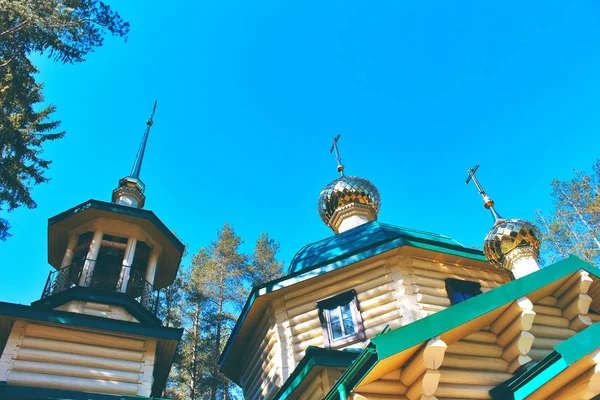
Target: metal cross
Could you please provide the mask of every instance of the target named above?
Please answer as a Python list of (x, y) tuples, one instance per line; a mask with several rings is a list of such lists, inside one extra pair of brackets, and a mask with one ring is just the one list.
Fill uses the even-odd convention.
[(479, 167), (478, 163), (474, 168), (469, 169), (468, 172), (469, 175), (464, 184), (468, 184), (471, 180), (472, 179), (477, 187), (481, 195), (485, 197), (486, 193), (481, 186), (475, 174)]
[(335, 150), (336, 159), (338, 163), (337, 170), (342, 174), (340, 175), (344, 176), (344, 167), (341, 162), (342, 160), (339, 154), (337, 143), (340, 137), (339, 133), (332, 141), (332, 146), (330, 150), (330, 154)]
[(479, 192), (483, 198), (485, 207), (491, 210), (493, 216), (495, 220), (501, 219), (501, 216), (495, 211), (494, 206), (494, 201), (490, 198), (482, 187), (477, 178), (475, 174), (479, 167), (477, 164), (475, 167), (468, 170), (469, 175), (465, 182), (466, 185), (472, 180), (473, 180), (478, 189)]

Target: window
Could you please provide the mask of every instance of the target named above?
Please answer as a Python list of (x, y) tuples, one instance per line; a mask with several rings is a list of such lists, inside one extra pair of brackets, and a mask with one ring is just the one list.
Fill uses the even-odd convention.
[(336, 347), (364, 339), (365, 335), (361, 316), (358, 307), (358, 302), (356, 298), (356, 294), (353, 290), (316, 303), (319, 311), (319, 317), (322, 324), (325, 346), (327, 348)]
[(446, 284), (446, 290), (450, 299), (452, 304), (456, 304), (462, 302), (482, 293), (480, 289), (480, 283), (471, 281), (467, 281), (449, 278), (445, 280)]

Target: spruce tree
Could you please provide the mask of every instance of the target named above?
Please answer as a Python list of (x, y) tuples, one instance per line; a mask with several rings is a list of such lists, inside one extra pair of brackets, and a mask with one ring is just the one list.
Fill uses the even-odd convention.
[[(44, 54), (62, 63), (83, 62), (85, 55), (102, 45), (104, 35), (108, 33), (125, 38), (129, 31), (129, 24), (103, 2), (95, 0), (0, 0), (0, 209), (9, 212), (19, 207), (35, 208), (36, 204), (30, 193), (32, 186), (49, 181), (44, 175), (51, 162), (41, 158), (44, 143), (61, 138), (65, 133), (55, 131), (60, 122), (52, 119), (51, 115), (55, 110), (54, 106), (40, 106), (44, 99), (41, 91), (42, 85), (35, 80), (36, 68), (29, 57), (33, 54)], [(0, 240), (5, 240), (9, 235), (9, 222), (0, 217)]]
[(277, 278), (281, 276), (283, 272), (283, 262), (279, 262), (276, 257), (276, 256), (280, 249), (280, 244), (270, 237), (267, 232), (263, 232), (256, 242), (254, 252), (251, 257), (251, 261), (249, 265), (248, 278), (252, 286), (256, 286)]

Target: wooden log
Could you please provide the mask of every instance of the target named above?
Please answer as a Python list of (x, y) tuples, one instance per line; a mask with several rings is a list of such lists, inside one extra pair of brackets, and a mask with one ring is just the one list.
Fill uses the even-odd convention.
[(531, 357), (527, 356), (520, 355), (512, 361), (509, 365), (507, 369), (507, 372), (512, 374), (513, 373), (519, 368), (524, 365), (532, 361)]
[(368, 339), (369, 339), (373, 337), (382, 332), (385, 327), (387, 326), (392, 330), (397, 328), (403, 325), (403, 323), (402, 319), (395, 319), (378, 326), (368, 329), (365, 330), (365, 334)]
[(563, 317), (559, 317), (544, 315), (536, 315), (534, 322), (539, 325), (544, 325), (548, 326), (555, 327), (565, 328), (569, 326), (570, 322), (567, 318)]
[(445, 290), (445, 280), (440, 279), (436, 279), (415, 275), (413, 276), (412, 277), (412, 283), (420, 286), (424, 286), (434, 288), (444, 288)]
[(322, 338), (323, 334), (323, 328), (320, 326), (316, 328), (299, 334), (291, 337), (291, 342), (293, 345), (321, 336)]
[(454, 369), (442, 367), (439, 370), (441, 373), (440, 383), (442, 383), (476, 385), (497, 385), (504, 382), (512, 377), (512, 374), (504, 372), (479, 371), (459, 369)]
[(117, 394), (136, 395), (139, 385), (133, 383), (81, 378), (25, 372), (17, 371), (11, 371), (8, 376), (7, 381), (8, 385), (15, 385), (41, 387), (55, 389), (70, 390), (111, 394)]
[(568, 304), (562, 312), (562, 315), (569, 320), (574, 319), (576, 315), (585, 315), (588, 313), (590, 306), (592, 302), (592, 298), (586, 294), (578, 294), (572, 302)]
[(319, 377), (321, 376), (315, 376), (309, 384), (303, 391), (308, 395), (309, 395), (316, 390), (315, 389), (321, 388), (323, 383), (321, 378)]
[(600, 365), (596, 365), (591, 368), (565, 385), (552, 395), (548, 400), (569, 399), (580, 399), (585, 400), (593, 398), (599, 394), (600, 394)]
[(547, 306), (556, 306), (557, 300), (554, 296), (548, 296), (540, 300), (535, 303), (536, 304)]
[[(383, 395), (369, 394), (365, 396), (359, 393), (355, 393), (351, 395), (350, 394), (349, 399), (354, 400), (408, 400), (405, 396), (391, 395)], [(434, 398), (430, 400), (437, 400)], [(426, 399), (421, 399), (424, 400)]]
[(114, 381), (139, 383), (141, 377), (140, 373), (121, 371), (110, 369), (92, 368), (73, 365), (21, 360), (15, 360), (12, 369), (14, 371), (19, 371), (55, 375), (76, 377)]
[(378, 380), (373, 382), (372, 382), (358, 388), (356, 392), (363, 394), (397, 394), (401, 395), (406, 393), (407, 387), (399, 381), (383, 380)]
[(529, 310), (525, 310), (518, 315), (510, 325), (509, 325), (498, 335), (497, 344), (503, 347), (512, 341), (520, 332), (525, 331), (529, 331), (532, 326), (534, 319), (536, 316), (535, 312)]
[(542, 325), (533, 324), (531, 328), (528, 331), (536, 337), (541, 337), (563, 339), (567, 339), (577, 333), (573, 329), (551, 327)]
[(535, 337), (532, 347), (534, 348), (541, 349), (552, 349), (557, 345), (563, 342), (563, 339), (549, 338), (539, 337)]
[(60, 352), (71, 353), (117, 359), (142, 362), (143, 357), (143, 352), (139, 351), (126, 350), (107, 347), (68, 342), (56, 340), (33, 337), (24, 337), (21, 343), (21, 348), (30, 348), (35, 349), (56, 351)]
[(428, 341), (412, 358), (403, 369), (400, 379), (402, 383), (408, 387), (412, 385), (418, 378), (422, 376), (427, 369), (438, 369), (442, 364), (447, 347), (446, 343), (437, 337), (435, 337)]
[(288, 318), (288, 319), (290, 326), (295, 325), (311, 320), (318, 319), (318, 310), (315, 304), (311, 304), (309, 308), (309, 311), (303, 312), (305, 313), (298, 314), (294, 317)]
[(550, 353), (552, 351), (549, 349), (539, 349), (533, 348), (529, 351), (528, 356), (532, 358), (532, 360), (537, 362)]
[(370, 319), (387, 313), (393, 310), (398, 310), (398, 305), (396, 301), (392, 301), (392, 302), (376, 307), (368, 311), (362, 312), (361, 313), (364, 321), (365, 320)]
[(17, 360), (36, 361), (54, 363), (76, 365), (90, 367), (112, 369), (133, 372), (142, 372), (142, 364), (138, 362), (119, 360), (108, 358), (81, 355), (34, 349), (25, 349), (21, 348), (17, 354)]
[(586, 294), (592, 282), (592, 278), (586, 275), (582, 275), (566, 292), (557, 298), (557, 307), (564, 308), (568, 304), (580, 294)]
[(402, 371), (401, 369), (397, 369), (385, 375), (380, 379), (385, 380), (400, 380), (401, 373)]
[(417, 294), (416, 298), (418, 303), (423, 303), (447, 307), (451, 305), (451, 304), (450, 300), (446, 297), (434, 296), (426, 294)]
[(521, 332), (512, 342), (507, 345), (502, 354), (502, 358), (506, 361), (511, 362), (519, 356), (522, 355), (527, 355), (532, 346), (534, 342), (534, 337), (531, 333), (527, 332)]
[(591, 319), (587, 316), (583, 315), (577, 315), (571, 322), (569, 326), (569, 328), (576, 331), (577, 332), (579, 332), (583, 330), (592, 325), (592, 323)]
[(448, 354), (444, 358), (443, 363), (443, 367), (454, 368), (487, 371), (491, 371), (506, 372), (509, 363), (500, 358), (494, 358), (473, 356), (469, 356)]
[(383, 262), (379, 261), (363, 267), (355, 268), (345, 271), (339, 271), (335, 274), (335, 285), (331, 285), (331, 280), (325, 280), (319, 283), (313, 283), (297, 289), (283, 296), (283, 297), (288, 308), (293, 308), (300, 304), (304, 304), (308, 302), (315, 302), (327, 298), (355, 287), (356, 285), (371, 282), (378, 278), (387, 274), (385, 268), (380, 268), (384, 266)]
[(406, 397), (410, 400), (419, 400), (423, 396), (430, 396), (434, 395), (439, 383), (441, 374), (438, 370), (427, 369), (422, 376), (417, 379), (406, 391)]
[(293, 345), (292, 344), (292, 349), (294, 353), (296, 353), (304, 351), (310, 346), (316, 346), (318, 347), (323, 346), (324, 343), (322, 335), (321, 337), (316, 337), (310, 340), (304, 341), (304, 342)]
[(552, 316), (558, 316), (558, 317), (562, 316), (562, 311), (560, 308), (552, 306), (540, 305), (537, 303), (533, 305), (533, 311), (537, 313), (536, 314), (540, 315), (540, 314)]
[(386, 304), (395, 300), (395, 298), (392, 292), (387, 293), (383, 294), (374, 298), (369, 299), (362, 302), (359, 301), (361, 311), (367, 311), (376, 307)]
[(494, 333), (489, 331), (478, 331), (467, 336), (463, 339), (464, 341), (484, 343), (496, 343), (497, 337), (498, 336)]
[(293, 336), (309, 331), (321, 326), (321, 321), (317, 318), (309, 320), (308, 320), (297, 325), (291, 325), (290, 328)]
[(364, 328), (367, 329), (383, 324), (396, 319), (401, 319), (400, 311), (396, 309), (391, 311), (387, 313), (374, 318), (364, 320), (363, 323)]
[(411, 275), (415, 275), (427, 277), (444, 280), (448, 278), (453, 278), (463, 280), (476, 281), (480, 283), (481, 287), (489, 287), (493, 288), (501, 285), (505, 281), (495, 282), (489, 279), (489, 276), (480, 275), (480, 278), (472, 277), (473, 276), (466, 277), (463, 275), (458, 275), (454, 273), (449, 273), (446, 271), (439, 271), (427, 270), (419, 268), (413, 267), (410, 271)]
[(425, 269), (435, 271), (442, 273), (449, 277), (455, 277), (462, 280), (482, 280), (503, 283), (509, 280), (508, 275), (503, 273), (498, 273), (497, 271), (483, 270), (475, 268), (443, 263), (432, 262), (432, 261), (412, 257), (411, 264), (414, 268)]
[(29, 323), (26, 328), (25, 335), (30, 336), (86, 344), (103, 346), (131, 350), (139, 350), (143, 351), (145, 346), (144, 340), (133, 339), (105, 334), (93, 333), (70, 329), (66, 329), (49, 326), (33, 324)]
[(576, 271), (569, 276), (561, 286), (557, 289), (553, 295), (557, 299), (561, 296), (577, 282), (581, 280), (581, 278), (585, 276), (589, 276), (588, 272), (582, 269)]
[(533, 304), (529, 299), (525, 297), (521, 297), (510, 304), (510, 306), (491, 324), (490, 329), (493, 333), (499, 334), (505, 330), (515, 319), (518, 316), (525, 311), (529, 311), (533, 310)]
[(386, 280), (385, 282), (382, 282), (382, 284), (371, 289), (367, 290), (363, 292), (357, 292), (357, 299), (360, 301), (365, 301), (379, 296), (392, 291), (391, 287)]
[(440, 398), (473, 399), (491, 399), (489, 392), (495, 386), (491, 385), (463, 385), (443, 383), (438, 385), (435, 395)]
[(426, 286), (416, 285), (408, 285), (410, 286), (406, 286), (407, 292), (410, 291), (413, 293), (421, 294), (425, 294), (435, 296), (447, 298), (448, 297), (447, 292), (445, 288), (434, 288)]
[(459, 341), (448, 346), (446, 353), (450, 354), (469, 355), (487, 357), (500, 357), (503, 352), (503, 348), (495, 344), (487, 344), (467, 342)]
[(595, 323), (599, 321), (600, 321), (600, 314), (592, 313), (588, 313), (587, 316)]
[(428, 311), (434, 313), (442, 311), (446, 309), (447, 307), (448, 306), (443, 306), (427, 304), (418, 304), (419, 311), (420, 310)]

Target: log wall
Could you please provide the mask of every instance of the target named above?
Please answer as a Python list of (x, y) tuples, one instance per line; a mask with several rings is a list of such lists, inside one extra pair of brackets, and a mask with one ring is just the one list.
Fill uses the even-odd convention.
[(13, 326), (7, 344), (0, 360), (0, 381), (6, 381), (8, 385), (30, 386), (108, 394), (120, 394), (150, 396), (153, 376), (156, 341), (152, 339), (144, 340), (57, 327), (40, 325), (17, 320)]
[(321, 400), (329, 391), (337, 379), (339, 379), (343, 372), (343, 369), (331, 367), (326, 367), (317, 373), (311, 381), (306, 383), (306, 386), (301, 391), (298, 400)]
[(276, 323), (273, 309), (269, 307), (263, 315), (254, 333), (248, 342), (247, 350), (241, 361), (242, 365), (241, 384), (244, 391), (244, 398), (248, 400), (268, 399), (273, 397), (282, 384), (281, 373), (281, 355)]
[(121, 307), (105, 304), (81, 301), (71, 301), (54, 309), (64, 311), (80, 314), (83, 314), (119, 320), (131, 322), (140, 322), (131, 315), (131, 314)]

